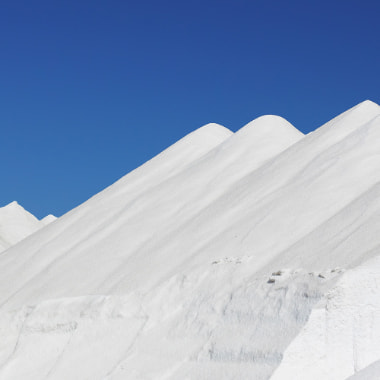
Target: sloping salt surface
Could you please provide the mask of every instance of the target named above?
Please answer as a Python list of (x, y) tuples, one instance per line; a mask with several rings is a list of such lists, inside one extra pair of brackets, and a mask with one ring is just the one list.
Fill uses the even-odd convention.
[(148, 294), (133, 293), (123, 296), (86, 296), (51, 300), (10, 313), (3, 313), (1, 326), (7, 326), (1, 333), (8, 339), (0, 342), (0, 379), (86, 379), (190, 379), (267, 379), (281, 360), (283, 351), (304, 324), (313, 306), (323, 295), (339, 273), (324, 273), (325, 278), (302, 271), (282, 270), (269, 277), (275, 282), (268, 282), (268, 276), (258, 277), (253, 274), (241, 284), (241, 278), (246, 269), (255, 264), (248, 258), (229, 257), (216, 263), (208, 263), (187, 275), (180, 274), (169, 279)]
[(92, 201), (96, 203), (98, 198), (115, 197), (121, 193), (130, 197), (138, 195), (142, 191), (154, 186), (172, 176), (180, 172), (187, 166), (230, 137), (233, 133), (228, 129), (216, 123), (209, 123), (189, 134), (141, 166), (129, 173), (118, 181), (93, 197), (90, 201), (85, 202), (82, 206), (92, 205)]
[[(277, 153), (300, 139), (303, 135), (282, 118), (273, 115), (260, 118), (249, 124), (230, 138), (190, 164), (175, 176), (173, 170), (157, 178), (157, 174), (173, 164), (178, 153), (182, 159), (184, 143), (180, 142), (180, 149), (175, 145), (150, 162), (148, 166), (138, 169), (67, 215), (61, 218), (42, 233), (34, 237), (34, 242), (17, 248), (17, 259), (13, 259), (11, 252), (0, 258), (1, 265), (12, 269), (6, 271), (9, 277), (0, 280), (7, 281), (8, 297), (15, 293), (17, 298), (26, 292), (24, 302), (31, 302), (32, 292), (38, 299), (94, 293), (107, 294), (112, 283), (107, 277), (118, 271), (132, 253), (155, 237), (161, 238), (178, 225), (187, 221), (225, 191), (235, 182)], [(14, 282), (11, 275), (13, 271), (23, 272), (23, 280)], [(47, 288), (41, 284), (50, 281), (47, 277), (54, 280)], [(95, 290), (94, 286), (106, 286), (101, 290)], [(193, 138), (189, 143), (188, 149), (194, 145)], [(136, 174), (142, 169), (141, 178)], [(144, 258), (140, 265), (145, 266)], [(34, 286), (40, 290), (35, 293)], [(40, 284), (31, 285), (35, 281)], [(151, 181), (147, 180), (151, 174)]]
[(300, 266), (307, 260), (315, 270), (322, 270), (328, 267), (336, 268), (337, 267), (354, 266), (380, 253), (380, 247), (379, 233), (380, 229), (380, 183), (376, 182), (374, 185), (325, 222), (321, 224), (310, 233), (306, 235), (298, 241), (276, 256), (275, 260), (265, 267), (269, 268), (275, 263), (281, 267), (286, 267), (289, 265)]
[(15, 244), (42, 227), (42, 224), (31, 214), (16, 202), (12, 202), (6, 206), (0, 208), (0, 252)]
[(380, 360), (361, 370), (354, 375), (349, 377), (347, 380), (378, 380), (380, 377)]
[[(376, 159), (380, 129), (378, 125), (379, 106), (368, 101), (335, 119), (312, 134), (307, 136), (276, 157), (236, 182), (221, 196), (217, 198), (190, 220), (180, 225), (178, 213), (164, 235), (155, 235), (148, 241), (136, 249), (135, 253), (118, 269), (107, 276), (108, 291), (123, 292), (141, 285), (147, 290), (172, 274), (211, 261), (228, 256), (233, 252), (239, 256), (255, 257), (255, 271), (260, 270), (267, 274), (269, 263), (273, 266), (282, 251), (292, 245), (339, 212), (379, 180), (380, 161)], [(330, 267), (329, 253), (325, 252), (317, 262), (305, 254), (301, 262), (302, 266), (311, 270)], [(338, 264), (345, 267), (360, 259), (362, 252), (348, 251)], [(138, 269), (139, 276), (134, 276)], [(361, 162), (369, 163), (363, 166)]]
[[(282, 371), (282, 355), (303, 337), (302, 329), (317, 318), (325, 299), (338, 307), (331, 315), (333, 337), (346, 332), (351, 320), (338, 314), (360, 301), (361, 278), (366, 269), (341, 270), (334, 267), (351, 268), (376, 255), (380, 238), (375, 235), (375, 227), (365, 236), (366, 229), (377, 217), (377, 184), (380, 179), (380, 162), (378, 158), (380, 106), (367, 101), (350, 110), (303, 138), (285, 120), (275, 117), (261, 118), (218, 145), (176, 169), (176, 152), (168, 159), (158, 157), (23, 242), (0, 255), (0, 263), (4, 276), (0, 276), (0, 289), (3, 306), (0, 321), (0, 379), (173, 379), (268, 379), (276, 368)], [(380, 358), (377, 350), (371, 348), (379, 339), (371, 341), (367, 326), (371, 316), (371, 309), (358, 319), (359, 338), (348, 332), (347, 345), (340, 355), (334, 340), (329, 343), (328, 353), (342, 362), (342, 372), (362, 368)], [(345, 245), (343, 241), (352, 235), (339, 230), (339, 222), (356, 233), (361, 245)], [(324, 247), (341, 246), (333, 257), (328, 250), (318, 251), (318, 244)], [(351, 343), (363, 352), (352, 360)], [(370, 286), (378, 278), (376, 272), (364, 286)], [(311, 252), (298, 248), (293, 251), (289, 247), (309, 247)], [(360, 317), (360, 306), (352, 308)], [(317, 368), (325, 368), (322, 357)], [(366, 304), (373, 302), (370, 294)]]
[[(98, 228), (102, 230), (108, 224), (108, 219), (119, 213), (120, 208), (123, 204), (123, 199), (132, 200), (141, 192), (155, 186), (162, 181), (179, 172), (193, 161), (200, 157), (231, 136), (232, 132), (224, 127), (213, 123), (206, 125), (191, 133), (167, 149), (156, 157), (130, 173), (102, 192), (92, 198), (87, 202), (63, 217), (53, 228), (50, 224), (48, 230), (34, 237), (25, 244), (23, 254), (27, 258), (33, 250), (39, 250), (43, 244), (47, 244), (64, 231), (68, 234), (57, 244), (61, 247), (56, 251), (58, 255), (66, 249), (77, 243), (82, 239), (86, 239), (92, 229)], [(40, 268), (43, 263), (36, 260), (28, 263), (20, 257), (15, 260), (10, 260), (16, 265), (22, 267), (27, 266)], [(7, 281), (16, 282), (10, 273)], [(108, 199), (108, 205), (104, 205), (104, 199)], [(8, 248), (10, 244), (4, 242), (4, 247)], [(84, 220), (83, 216), (89, 213), (88, 218)], [(5, 261), (11, 256), (3, 256)], [(75, 225), (78, 221), (77, 227), (68, 228)], [(82, 235), (80, 235), (81, 229), (82, 225)], [(7, 284), (3, 289), (9, 286)]]
[(301, 379), (307, 372), (307, 379), (343, 380), (356, 372), (361, 370), (380, 358), (380, 255), (358, 267), (346, 272), (312, 312), (306, 325), (286, 350), (283, 361), (271, 380), (290, 379)]
[[(208, 208), (206, 213), (184, 227), (183, 232), (178, 230), (175, 239), (182, 242), (189, 237), (198, 243), (200, 234), (208, 237), (191, 249), (191, 255), (204, 259), (204, 252), (215, 257), (233, 251), (245, 255), (253, 255), (257, 260), (257, 267), (277, 261), (283, 249), (291, 246), (346, 207), (377, 184), (380, 179), (380, 162), (378, 158), (380, 134), (379, 106), (369, 103), (364, 103), (329, 123), (303, 139), (285, 152), (246, 177)], [(326, 250), (317, 259), (305, 253), (295, 264), (312, 269), (329, 268), (331, 261), (330, 253)], [(358, 259), (366, 250), (363, 246), (361, 251), (357, 252), (349, 250), (334, 265), (346, 266)], [(376, 198), (376, 192), (372, 192), (372, 199)], [(373, 240), (366, 243), (373, 246)]]

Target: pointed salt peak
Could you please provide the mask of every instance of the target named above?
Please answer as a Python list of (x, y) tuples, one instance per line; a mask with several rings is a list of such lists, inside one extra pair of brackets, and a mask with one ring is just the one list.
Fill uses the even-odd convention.
[(37, 218), (23, 207), (16, 201), (14, 201), (5, 206), (0, 208), (1, 213), (5, 215), (16, 217), (26, 217), (26, 218), (35, 220), (37, 223), (38, 219)]
[[(342, 127), (347, 130), (351, 130), (356, 127), (368, 122), (380, 114), (380, 106), (377, 104), (369, 100), (366, 100), (340, 114), (323, 125), (319, 129), (334, 127), (338, 124), (339, 126), (343, 121)], [(351, 124), (351, 128), (347, 127)]]
[(274, 137), (272, 138), (276, 138), (287, 135), (291, 138), (300, 138), (304, 136), (302, 132), (297, 129), (290, 123), (285, 119), (279, 116), (275, 115), (265, 115), (255, 119), (240, 129), (236, 134), (243, 135), (249, 134), (251, 136), (258, 136), (269, 135)]
[(11, 202), (2, 208), (7, 209), (23, 209), (23, 208), (17, 201), (13, 201)]
[(351, 108), (351, 110), (356, 109), (379, 109), (380, 107), (378, 104), (368, 99), (361, 102), (355, 106)]

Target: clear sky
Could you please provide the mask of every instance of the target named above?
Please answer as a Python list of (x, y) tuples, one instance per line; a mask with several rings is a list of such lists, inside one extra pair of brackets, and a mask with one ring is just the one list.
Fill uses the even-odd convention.
[(0, 10), (0, 165), (1, 169), (0, 206), (15, 200), (38, 217), (53, 213), (59, 216), (81, 203), (191, 131), (209, 122), (217, 122), (235, 131), (251, 120), (263, 114), (279, 114), (305, 133), (312, 130), (343, 111), (366, 99), (380, 103), (380, 2), (376, 0), (284, 1), (202, 0), (180, 1), (150, 0), (146, 1), (78, 0), (4, 0)]

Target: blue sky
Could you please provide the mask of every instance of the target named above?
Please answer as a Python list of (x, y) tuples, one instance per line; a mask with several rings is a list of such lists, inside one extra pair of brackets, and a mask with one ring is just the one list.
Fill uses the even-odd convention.
[(0, 206), (16, 200), (39, 218), (51, 212), (59, 216), (78, 205), (189, 132), (209, 122), (217, 122), (235, 131), (251, 120), (263, 114), (279, 114), (305, 133), (312, 130), (341, 112), (366, 99), (380, 103), (380, 1), (242, 1), (197, 1), (97, 1), (66, 0), (30, 1), (3, 1), (0, 10), (0, 165), (1, 171)]

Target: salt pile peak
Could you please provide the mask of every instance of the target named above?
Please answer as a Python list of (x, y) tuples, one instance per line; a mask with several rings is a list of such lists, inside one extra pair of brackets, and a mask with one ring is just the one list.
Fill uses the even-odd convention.
[(42, 227), (40, 221), (15, 201), (14, 201), (0, 208), (0, 252), (15, 244)]

